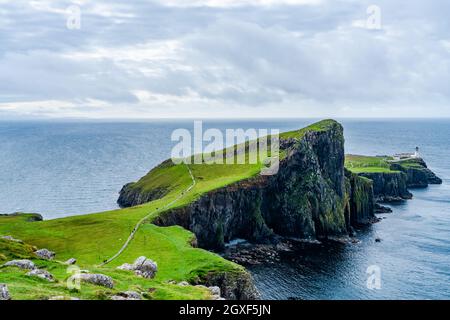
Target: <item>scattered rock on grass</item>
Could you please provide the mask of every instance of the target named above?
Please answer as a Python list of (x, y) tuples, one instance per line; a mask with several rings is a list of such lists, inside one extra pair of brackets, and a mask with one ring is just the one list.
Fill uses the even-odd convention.
[(154, 278), (157, 271), (157, 263), (149, 259), (144, 256), (140, 256), (142, 257), (137, 258), (134, 263), (133, 265), (135, 273), (136, 274), (141, 276), (145, 278)]
[(53, 252), (47, 249), (42, 249), (35, 251), (35, 253), (39, 258), (48, 260), (52, 260), (54, 258), (56, 254)]
[(124, 291), (126, 292), (121, 292), (111, 297), (111, 300), (142, 300), (142, 298), (140, 294), (134, 291)]
[(182, 287), (186, 286), (189, 286), (189, 283), (187, 281), (183, 281), (178, 283), (179, 286), (184, 286)]
[(50, 282), (54, 282), (55, 280), (52, 274), (45, 270), (37, 269), (35, 269), (27, 273), (28, 276), (38, 277), (42, 279), (44, 279)]
[(8, 288), (6, 284), (0, 284), (0, 300), (11, 300), (11, 299)]
[(32, 270), (36, 269), (36, 268), (35, 264), (32, 261), (25, 259), (21, 260), (12, 260), (8, 262), (5, 263), (4, 266), (13, 266), (21, 268), (21, 269)]
[(142, 277), (146, 278), (150, 278), (150, 279), (155, 277), (157, 270), (157, 263), (149, 259), (144, 256), (140, 256), (142, 257), (137, 258), (133, 264), (126, 263), (118, 267), (116, 269), (134, 271), (136, 275), (142, 276)]
[(76, 264), (77, 260), (75, 258), (71, 258), (69, 259), (64, 263), (67, 265), (72, 265)]
[(23, 241), (19, 239), (16, 239), (11, 236), (1, 236), (0, 238), (6, 240), (12, 241), (14, 242), (23, 243)]
[(102, 286), (109, 288), (113, 288), (114, 287), (114, 283), (111, 277), (101, 274), (97, 274), (84, 273), (77, 275), (81, 281), (92, 284)]

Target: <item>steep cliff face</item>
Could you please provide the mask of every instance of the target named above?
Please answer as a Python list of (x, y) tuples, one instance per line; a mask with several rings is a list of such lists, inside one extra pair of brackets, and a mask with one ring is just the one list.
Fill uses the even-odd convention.
[(324, 130), (308, 131), (298, 140), (285, 140), (280, 143), (286, 156), (281, 160), (278, 174), (271, 176), (258, 176), (240, 181), (229, 186), (208, 192), (187, 206), (162, 213), (154, 220), (155, 224), (165, 226), (177, 224), (195, 233), (200, 247), (211, 249), (221, 249), (227, 241), (237, 238), (242, 238), (259, 243), (270, 242), (279, 236), (293, 238), (314, 239), (347, 235), (350, 225), (368, 223), (373, 215), (373, 196), (371, 185), (354, 176), (347, 190), (344, 172), (344, 147), (343, 128), (335, 121)]
[(374, 211), (375, 202), (374, 199), (373, 182), (369, 179), (358, 175), (347, 170), (345, 170), (346, 182), (346, 193), (347, 197), (346, 199), (345, 216), (348, 227), (365, 225), (371, 223), (375, 220)]
[(359, 175), (363, 177), (367, 178), (373, 181), (373, 189), (374, 195), (377, 201), (384, 202), (393, 202), (405, 200), (412, 198), (412, 194), (408, 191), (407, 186), (407, 175), (403, 172), (396, 172), (386, 172), (378, 173), (374, 172), (360, 173)]
[(219, 249), (223, 248), (225, 243), (236, 238), (240, 238), (247, 239), (254, 242), (263, 242), (273, 240), (274, 233), (266, 224), (262, 215), (263, 207), (264, 181), (264, 177), (257, 178), (239, 182), (227, 187), (211, 191), (190, 204), (190, 205), (163, 213), (152, 222), (161, 226), (179, 225), (191, 231), (196, 235), (199, 247), (210, 249)]
[(288, 149), (286, 158), (281, 162), (279, 173), (269, 181), (263, 201), (263, 216), (266, 222), (275, 233), (284, 236), (299, 238), (319, 238), (346, 234), (346, 227), (344, 213), (344, 145), (343, 130), (340, 124), (334, 123), (327, 131), (309, 132), (293, 147)]
[(418, 158), (402, 162), (392, 164), (391, 167), (392, 170), (397, 170), (405, 173), (407, 181), (407, 188), (424, 188), (431, 184), (442, 184), (442, 180), (438, 177), (429, 169), (428, 169), (427, 165), (423, 159)]

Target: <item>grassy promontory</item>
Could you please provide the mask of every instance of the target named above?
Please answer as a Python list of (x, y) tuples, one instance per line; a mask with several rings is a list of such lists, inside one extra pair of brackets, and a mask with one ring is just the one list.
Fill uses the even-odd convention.
[(362, 156), (364, 155), (346, 155), (345, 164), (347, 169), (354, 173), (394, 173), (399, 171), (391, 170), (391, 165), (388, 161), (393, 159), (389, 157)]
[[(258, 163), (245, 165), (195, 164), (189, 166), (196, 181), (195, 186), (187, 191), (192, 182), (188, 167), (184, 164), (176, 165), (170, 162), (166, 162), (152, 170), (147, 176), (135, 184), (135, 187), (158, 192), (154, 200), (141, 205), (117, 210), (45, 221), (30, 221), (31, 215), (26, 214), (6, 216), (0, 216), (0, 235), (10, 235), (25, 242), (22, 244), (3, 239), (0, 243), (0, 264), (12, 259), (31, 259), (40, 267), (44, 268), (52, 273), (57, 280), (53, 283), (37, 278), (28, 277), (25, 271), (12, 267), (0, 267), (0, 283), (6, 283), (13, 299), (45, 299), (54, 296), (75, 297), (85, 299), (106, 299), (117, 291), (135, 290), (148, 293), (143, 297), (150, 299), (207, 299), (211, 297), (211, 293), (203, 287), (193, 286), (179, 286), (175, 282), (186, 281), (193, 283), (201, 283), (207, 275), (225, 274), (238, 276), (246, 273), (244, 268), (208, 251), (193, 247), (194, 237), (192, 233), (178, 226), (160, 227), (151, 224), (152, 220), (164, 211), (189, 204), (206, 192), (258, 175), (263, 166), (264, 159), (259, 159)], [(80, 291), (69, 290), (64, 283), (70, 275), (66, 273), (67, 266), (60, 262), (75, 257), (79, 267), (93, 273), (99, 273), (111, 276), (115, 283), (114, 290), (83, 283)], [(129, 272), (115, 268), (124, 263), (132, 263), (138, 256), (145, 256), (159, 263), (156, 277), (151, 280), (140, 278)], [(298, 131), (282, 134), (281, 139), (298, 140), (308, 131), (326, 130), (333, 120), (327, 120)], [(122, 254), (109, 264), (100, 266), (106, 260), (118, 252), (138, 222), (147, 217), (146, 223), (140, 226), (134, 237)], [(31, 251), (32, 246), (49, 249), (56, 252), (56, 261), (39, 260)]]

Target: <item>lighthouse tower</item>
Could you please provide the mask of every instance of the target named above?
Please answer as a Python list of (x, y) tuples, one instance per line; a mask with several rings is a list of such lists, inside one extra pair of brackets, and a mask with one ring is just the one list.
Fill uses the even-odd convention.
[(420, 156), (419, 151), (419, 147), (416, 147), (415, 149), (414, 158), (419, 158)]

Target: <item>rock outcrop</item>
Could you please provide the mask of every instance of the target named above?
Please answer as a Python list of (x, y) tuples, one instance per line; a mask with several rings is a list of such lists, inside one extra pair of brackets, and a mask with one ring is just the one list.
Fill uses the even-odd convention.
[(43, 221), (43, 218), (41, 214), (35, 213), (30, 213), (14, 212), (16, 213), (6, 214), (0, 214), (0, 217), (5, 216), (24, 216), (28, 218), (26, 219), (28, 222), (32, 222)]
[(213, 299), (219, 299), (223, 297), (228, 300), (256, 300), (260, 298), (260, 295), (255, 286), (251, 275), (247, 271), (241, 272), (218, 272), (220, 273), (211, 272), (207, 274), (200, 279), (198, 279), (199, 284), (207, 286), (211, 292)]
[(139, 191), (133, 188), (135, 186), (135, 182), (124, 185), (119, 194), (118, 203), (120, 207), (128, 207), (137, 205), (143, 203), (149, 202), (164, 196), (164, 192), (161, 190), (156, 190), (148, 192), (138, 189)]

